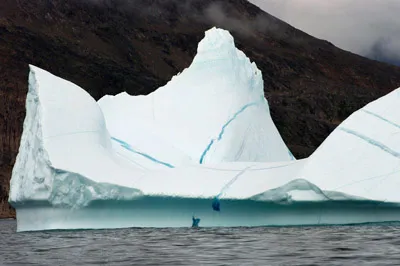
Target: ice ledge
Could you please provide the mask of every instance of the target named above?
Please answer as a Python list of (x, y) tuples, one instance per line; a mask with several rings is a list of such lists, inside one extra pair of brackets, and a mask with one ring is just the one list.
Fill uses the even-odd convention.
[(153, 197), (141, 197), (133, 201), (110, 201), (94, 202), (86, 208), (72, 210), (68, 208), (55, 208), (47, 204), (37, 202), (33, 205), (18, 206), (17, 211), (17, 225), (18, 231), (28, 231), (62, 229), (91, 229), (145, 227), (190, 227), (192, 223), (191, 219), (194, 214), (201, 219), (199, 227), (223, 227), (264, 226), (336, 225), (400, 221), (400, 209), (398, 205), (372, 202), (340, 202), (298, 203), (289, 205), (243, 200), (222, 200), (223, 212), (217, 213), (210, 208), (209, 200)]

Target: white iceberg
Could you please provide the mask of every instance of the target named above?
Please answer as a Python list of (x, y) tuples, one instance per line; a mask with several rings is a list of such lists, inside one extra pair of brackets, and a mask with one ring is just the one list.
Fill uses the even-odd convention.
[(228, 31), (213, 28), (207, 32), (190, 67), (171, 80), (168, 84), (148, 96), (130, 96), (125, 93), (114, 96), (105, 96), (97, 102), (81, 88), (34, 66), (30, 66), (29, 87), (26, 103), (27, 112), (19, 151), (12, 175), (9, 201), (16, 208), (18, 231), (58, 229), (142, 227), (183, 227), (192, 225), (192, 216), (200, 218), (200, 226), (248, 226), (362, 223), (373, 222), (400, 221), (400, 197), (396, 190), (400, 176), (400, 90), (395, 91), (356, 112), (337, 128), (311, 157), (301, 160), (295, 160), (280, 136), (271, 118), (267, 101), (264, 97), (262, 74), (236, 46)]
[(108, 129), (114, 142), (124, 141), (136, 150), (145, 152), (166, 165), (179, 166), (183, 165), (241, 161), (263, 162), (291, 160), (292, 157), (277, 130), (270, 116), (268, 103), (264, 96), (262, 74), (255, 64), (251, 62), (240, 50), (236, 49), (232, 36), (226, 31), (214, 29), (206, 32), (205, 37), (199, 44), (197, 53), (190, 67), (177, 76), (173, 77), (169, 83), (147, 96), (132, 97), (125, 93), (114, 96), (106, 96), (98, 101), (105, 117)]

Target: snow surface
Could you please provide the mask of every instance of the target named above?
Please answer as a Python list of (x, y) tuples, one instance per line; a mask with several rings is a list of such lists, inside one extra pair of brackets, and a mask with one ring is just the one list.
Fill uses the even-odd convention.
[(149, 95), (134, 97), (124, 93), (113, 96), (105, 96), (98, 101), (107, 122), (107, 127), (112, 137), (124, 141), (136, 150), (144, 152), (161, 161), (174, 166), (186, 165), (192, 163), (196, 164), (243, 161), (260, 162), (284, 161), (293, 159), (290, 154), (271, 118), (268, 103), (264, 96), (264, 92), (262, 75), (255, 63), (251, 63), (244, 53), (235, 47), (233, 38), (227, 31), (214, 29), (206, 32), (205, 37), (199, 44), (198, 52), (189, 68), (173, 78), (169, 83)]
[[(370, 222), (400, 221), (400, 196), (397, 192), (400, 178), (400, 89), (362, 108), (343, 122), (308, 159), (295, 160), (280, 136), (271, 118), (267, 101), (264, 97), (262, 74), (236, 46), (228, 31), (213, 28), (207, 32), (190, 67), (172, 79), (168, 84), (148, 96), (130, 96), (125, 93), (114, 96), (105, 96), (97, 102), (81, 88), (34, 66), (30, 66), (29, 87), (26, 103), (27, 112), (19, 151), (12, 175), (9, 201), (17, 209), (18, 231), (32, 230), (84, 228), (111, 228), (137, 226), (191, 226), (193, 215), (201, 219), (200, 226), (244, 226), (359, 223)], [(213, 201), (220, 202), (221, 212), (214, 211), (211, 207)]]
[(356, 112), (343, 122), (310, 157), (301, 173), (302, 177), (326, 190), (338, 191), (379, 201), (400, 202), (400, 195), (398, 191), (400, 184), (400, 88), (369, 104)]

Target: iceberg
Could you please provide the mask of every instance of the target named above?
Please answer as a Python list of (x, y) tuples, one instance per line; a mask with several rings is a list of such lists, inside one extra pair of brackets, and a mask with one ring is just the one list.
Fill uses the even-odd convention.
[(214, 29), (206, 32), (205, 37), (198, 45), (198, 52), (189, 68), (173, 78), (170, 82), (149, 95), (132, 97), (125, 93), (114, 96), (104, 96), (99, 103), (114, 143), (127, 147), (126, 143), (136, 151), (142, 151), (157, 159), (156, 163), (163, 162), (164, 166), (179, 166), (191, 164), (203, 164), (240, 161), (263, 162), (285, 161), (293, 159), (270, 117), (268, 102), (265, 98), (261, 71), (239, 50), (235, 47), (233, 37), (226, 31)]
[(80, 87), (30, 64), (29, 87), (26, 102), (26, 113), (20, 147), (12, 173), (9, 201), (17, 210), (17, 231), (100, 228), (151, 227), (279, 226), (294, 225), (341, 224), (400, 221), (400, 196), (396, 190), (400, 174), (400, 88), (356, 112), (343, 122), (309, 158), (296, 161), (284, 142), (272, 120), (265, 97), (261, 71), (235, 46), (233, 38), (228, 31), (213, 28), (205, 33), (205, 38), (199, 43), (198, 52), (190, 66), (164, 86), (147, 96), (133, 96), (123, 93), (113, 96), (105, 96), (97, 102)]

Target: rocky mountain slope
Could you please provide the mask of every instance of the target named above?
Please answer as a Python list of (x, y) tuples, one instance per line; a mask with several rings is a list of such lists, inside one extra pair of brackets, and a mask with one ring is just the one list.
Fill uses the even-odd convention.
[(265, 83), (265, 92), (270, 104), (272, 116), (285, 141), (298, 159), (310, 155), (338, 123), (358, 108), (400, 86), (400, 68), (370, 60), (339, 49), (326, 41), (316, 39), (271, 16), (245, 0), (89, 0), (85, 1), (75, 0), (1, 0), (0, 5), (0, 217), (14, 216), (13, 212), (6, 203), (12, 166), (17, 153), (25, 114), (24, 106), (27, 89), (28, 63), (34, 64), (81, 86), (97, 99), (106, 94), (115, 94), (124, 90), (133, 95), (149, 93), (165, 83), (174, 75), (189, 65), (196, 52), (197, 43), (203, 38), (205, 30), (213, 26), (218, 26), (231, 31), (237, 44), (262, 70)]

